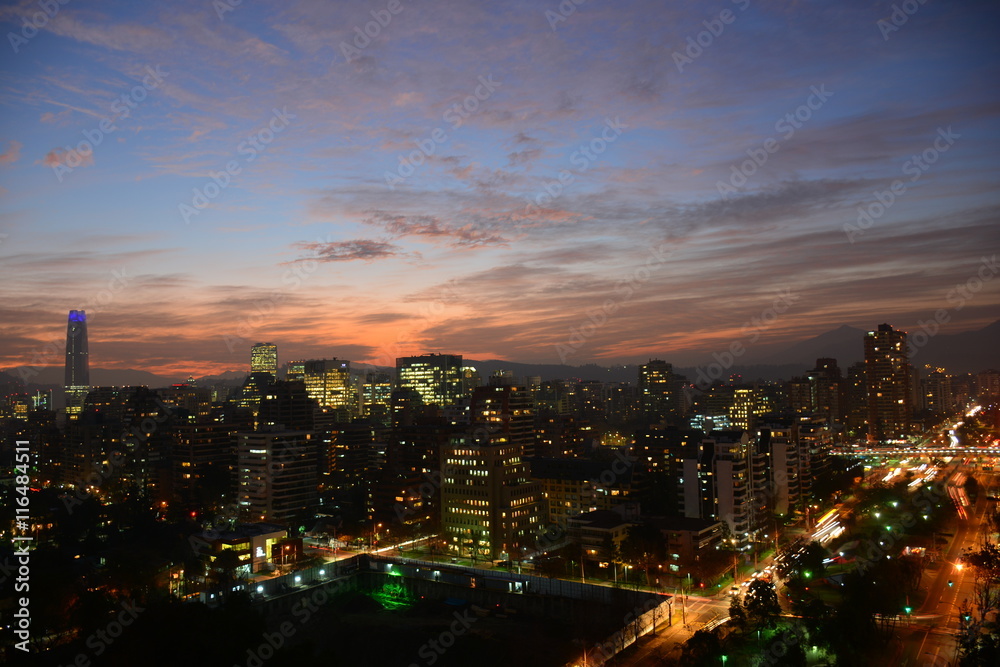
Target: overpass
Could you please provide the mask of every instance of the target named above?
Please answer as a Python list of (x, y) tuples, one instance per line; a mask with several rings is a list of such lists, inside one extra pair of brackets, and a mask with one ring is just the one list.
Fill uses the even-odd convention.
[(985, 456), (1000, 456), (1000, 447), (973, 447), (965, 446), (942, 448), (928, 448), (890, 446), (886, 447), (841, 447), (831, 449), (829, 453), (834, 456), (855, 457), (870, 457), (879, 456), (883, 457), (944, 456), (970, 455)]

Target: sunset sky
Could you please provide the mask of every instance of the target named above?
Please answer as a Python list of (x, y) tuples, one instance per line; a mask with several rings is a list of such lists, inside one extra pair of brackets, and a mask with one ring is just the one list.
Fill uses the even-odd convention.
[[(108, 2), (70, 0), (49, 18), (35, 2), (3, 3), (0, 152), (0, 367), (63, 364), (47, 343), (63, 341), (69, 309), (88, 310), (92, 366), (185, 375), (245, 369), (253, 342), (277, 342), (281, 360), (323, 356), (389, 364), (399, 355), (438, 352), (539, 363), (633, 362), (655, 356), (684, 366), (748, 337), (744, 325), (781, 302), (783, 311), (761, 332), (760, 345), (803, 339), (845, 324), (867, 329), (885, 321), (905, 330), (947, 308), (949, 333), (977, 329), (1000, 317), (1000, 279), (987, 261), (1000, 247), (1000, 7), (994, 2), (887, 2), (717, 0), (713, 2), (618, 1), (512, 2), (438, 1)], [(949, 292), (978, 274), (989, 276), (958, 310)], [(859, 207), (874, 214), (858, 228)]]

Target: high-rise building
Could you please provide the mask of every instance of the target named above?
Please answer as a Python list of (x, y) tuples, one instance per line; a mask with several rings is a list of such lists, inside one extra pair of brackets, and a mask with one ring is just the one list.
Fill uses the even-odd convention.
[(816, 363), (816, 367), (807, 374), (809, 385), (811, 411), (822, 415), (827, 419), (828, 423), (842, 422), (843, 412), (841, 396), (842, 392), (842, 381), (841, 372), (835, 359), (829, 358), (819, 358)]
[(308, 360), (304, 362), (304, 379), (306, 391), (310, 397), (317, 401), (320, 407), (343, 411), (347, 413), (353, 414), (357, 404), (355, 391), (351, 382), (349, 361), (333, 359)]
[(66, 414), (75, 419), (81, 412), (90, 386), (89, 363), (89, 351), (86, 312), (82, 310), (69, 310), (66, 343), (65, 376), (64, 386), (66, 401)]
[(392, 389), (392, 382), (389, 373), (373, 371), (367, 371), (361, 388), (362, 404), (362, 416), (386, 425), (391, 422)]
[(310, 432), (276, 430), (237, 434), (238, 498), (241, 514), (249, 520), (288, 524), (292, 520), (303, 516), (317, 504), (318, 494), (317, 438)]
[(530, 393), (517, 387), (491, 385), (475, 389), (472, 395), (470, 415), (474, 426), (473, 433), (478, 442), (498, 444), (518, 444), (522, 449), (522, 455), (526, 458), (534, 455), (534, 408)]
[(912, 410), (911, 377), (907, 352), (907, 333), (893, 329), (889, 324), (882, 324), (874, 331), (867, 332), (865, 339), (865, 360), (868, 410), (868, 441), (881, 441), (903, 437), (908, 433)]
[(541, 483), (531, 479), (528, 463), (523, 458), (521, 445), (511, 443), (481, 444), (471, 435), (454, 437), (442, 452), (442, 526), (451, 552), (466, 557), (485, 560), (503, 558), (519, 560), (534, 548), (542, 523), (544, 501)]
[(286, 380), (293, 381), (304, 381), (305, 377), (305, 360), (297, 360), (289, 362), (286, 371)]
[(953, 410), (953, 396), (950, 377), (943, 368), (933, 368), (927, 367), (928, 375), (920, 381), (923, 388), (922, 395), (922, 408), (936, 415), (947, 415)]
[(754, 429), (757, 411), (758, 398), (756, 389), (744, 388), (734, 390), (733, 401), (729, 408), (728, 415), (730, 428), (737, 429), (742, 429), (749, 432)]
[(759, 448), (769, 458), (768, 473), (772, 510), (774, 514), (784, 516), (798, 508), (802, 488), (800, 483), (803, 471), (803, 462), (800, 458), (801, 450), (793, 434), (793, 429), (782, 426), (767, 426), (758, 431)]
[(442, 524), (451, 549), (458, 554), (475, 558), (521, 558), (532, 548), (543, 518), (544, 498), (541, 483), (531, 479), (525, 451), (534, 444), (532, 399), (529, 392), (513, 386), (478, 387), (473, 393), (470, 410), (472, 424), (468, 434), (452, 438), (442, 452)]
[(417, 356), (397, 358), (396, 362), (398, 387), (412, 389), (418, 392), (426, 405), (450, 406), (457, 404), (464, 394), (463, 387), (465, 380), (461, 355), (428, 354)]
[(251, 350), (251, 374), (256, 373), (270, 373), (276, 380), (278, 366), (277, 347), (274, 343), (256, 343)]
[(768, 457), (758, 449), (759, 443), (746, 432), (739, 431), (713, 431), (693, 447), (687, 449), (675, 462), (675, 469), (678, 476), (678, 492), (679, 508), (684, 517), (721, 520), (725, 525), (732, 545), (747, 548), (765, 526), (772, 499), (767, 492)]
[(850, 365), (847, 370), (847, 377), (845, 381), (843, 394), (847, 427), (852, 434), (858, 436), (864, 434), (867, 429), (868, 413), (867, 404), (866, 369), (864, 361)]
[(672, 364), (659, 360), (650, 360), (639, 368), (639, 387), (641, 406), (643, 411), (648, 417), (658, 421), (666, 417), (676, 410), (674, 395), (674, 378)]

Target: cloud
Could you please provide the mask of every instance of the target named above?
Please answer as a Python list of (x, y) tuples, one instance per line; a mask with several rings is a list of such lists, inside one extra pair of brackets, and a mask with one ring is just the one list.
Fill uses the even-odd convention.
[(471, 222), (461, 226), (453, 226), (443, 223), (437, 216), (392, 214), (382, 211), (377, 211), (364, 221), (367, 224), (380, 227), (387, 233), (396, 238), (411, 236), (449, 239), (454, 247), (473, 247), (493, 245), (504, 245), (508, 242), (501, 234), (491, 229), (492, 225), (489, 221)]
[(540, 158), (544, 151), (540, 148), (534, 148), (513, 152), (507, 154), (508, 166), (518, 166), (527, 164)]
[(20, 151), (23, 145), (18, 140), (10, 140), (7, 145), (0, 154), (0, 165), (9, 165), (15, 163), (20, 157)]
[(66, 109), (58, 113), (48, 112), (43, 113), (40, 118), (40, 122), (46, 123), (61, 124), (68, 120), (72, 114), (72, 110)]
[(41, 164), (48, 167), (54, 167), (62, 165), (72, 168), (83, 166), (92, 166), (94, 163), (92, 151), (86, 153), (82, 153), (75, 150), (68, 151), (64, 149), (56, 149), (49, 151), (42, 160), (36, 162), (35, 164)]
[(330, 262), (361, 260), (368, 261), (379, 259), (406, 255), (399, 247), (391, 243), (367, 239), (356, 239), (342, 242), (329, 242), (297, 243), (292, 246), (308, 251), (311, 255), (300, 259), (300, 261), (309, 259)]

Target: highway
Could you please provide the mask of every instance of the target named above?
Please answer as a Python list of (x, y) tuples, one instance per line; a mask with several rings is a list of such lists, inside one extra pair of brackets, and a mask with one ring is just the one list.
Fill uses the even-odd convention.
[(968, 513), (967, 518), (956, 518), (955, 536), (938, 569), (925, 572), (925, 577), (931, 577), (924, 605), (916, 611), (910, 625), (897, 630), (897, 637), (900, 641), (893, 664), (908, 666), (942, 666), (950, 664), (955, 659), (956, 638), (960, 628), (959, 609), (964, 601), (973, 599), (973, 576), (971, 568), (958, 566), (964, 549), (975, 550), (985, 529), (986, 512), (996, 508), (996, 502), (986, 499), (987, 493), (994, 493), (997, 485), (997, 475), (993, 473), (974, 473), (981, 489), (978, 500)]

